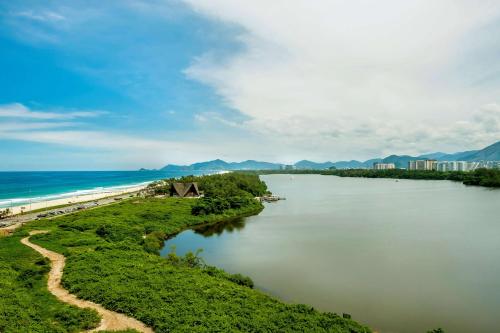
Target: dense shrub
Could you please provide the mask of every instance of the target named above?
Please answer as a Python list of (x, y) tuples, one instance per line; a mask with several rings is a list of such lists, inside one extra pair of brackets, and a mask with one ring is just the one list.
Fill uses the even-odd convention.
[(108, 241), (115, 242), (122, 241), (128, 238), (135, 240), (141, 239), (141, 230), (138, 228), (128, 228), (123, 225), (110, 223), (108, 224), (103, 224), (99, 226), (96, 230), (96, 234), (104, 239)]
[(244, 286), (251, 288), (255, 287), (254, 286), (252, 279), (246, 276), (240, 275), (242, 274), (236, 273), (238, 274), (233, 274), (229, 275), (229, 280), (239, 285)]
[(466, 174), (464, 178), (464, 184), (469, 185), (477, 185), (489, 187), (500, 187), (500, 170), (490, 169), (478, 169), (473, 172)]
[(161, 231), (155, 231), (145, 236), (143, 243), (143, 246), (146, 251), (146, 252), (151, 253), (159, 254), (160, 250), (163, 246), (164, 241), (166, 237), (165, 233)]
[[(226, 174), (200, 177), (199, 185), (205, 196), (192, 207), (192, 215), (198, 215), (221, 214), (226, 210), (231, 209), (239, 209), (245, 207), (259, 205), (253, 197), (260, 196), (267, 192), (267, 186), (256, 175), (237, 173), (230, 173)], [(185, 180), (193, 180), (192, 178), (186, 177)]]
[(173, 246), (167, 256), (166, 259), (171, 265), (179, 267), (196, 268), (201, 268), (206, 266), (203, 260), (199, 255), (202, 251), (202, 249), (199, 249), (193, 253), (193, 252), (189, 251), (183, 256), (179, 256), (176, 254), (176, 250), (175, 246)]
[(226, 210), (231, 208), (230, 202), (226, 198), (222, 198), (216, 197), (217, 198), (208, 197), (204, 197), (197, 202), (192, 209), (192, 214), (195, 215), (221, 214)]
[(200, 190), (208, 197), (233, 197), (248, 194), (254, 197), (264, 195), (267, 191), (267, 185), (259, 179), (258, 175), (254, 174), (241, 173), (237, 172), (222, 174), (196, 177), (194, 176), (188, 176), (180, 178), (178, 181), (187, 182), (197, 182)]
[(92, 310), (77, 308), (61, 302), (48, 292), (46, 284), (46, 273), (50, 268), (49, 262), (36, 252), (20, 243), (20, 239), (25, 236), (16, 235), (14, 236), (0, 238), (0, 332), (5, 333), (32, 332), (80, 332), (96, 327), (100, 320), (96, 312)]
[(204, 273), (213, 277), (217, 277), (225, 279), (239, 285), (251, 288), (251, 290), (254, 286), (254, 284), (251, 278), (240, 274), (230, 274), (224, 271), (213, 266), (205, 266), (203, 270)]
[(21, 270), (17, 278), (19, 282), (24, 286), (28, 288), (33, 288), (34, 284), (38, 281), (42, 279), (45, 274), (50, 270), (50, 266), (46, 264), (44, 265), (39, 265), (34, 266)]
[[(286, 304), (249, 287), (253, 285), (250, 279), (238, 274), (230, 274), (221, 270), (207, 268), (198, 252), (179, 257), (174, 253), (165, 258), (154, 254), (163, 235), (171, 236), (189, 227), (220, 222), (259, 211), (263, 206), (252, 197), (264, 187), (251, 193), (243, 189), (247, 185), (242, 180), (236, 189), (231, 185), (220, 193), (227, 193), (225, 207), (245, 203), (239, 199), (227, 199), (245, 195), (249, 200), (248, 205), (224, 210), (222, 214), (192, 215), (192, 209), (200, 200), (173, 198), (135, 198), (115, 204), (26, 225), (10, 237), (0, 239), (0, 332), (15, 333), (20, 321), (28, 332), (76, 332), (85, 330), (89, 323), (97, 324), (97, 317), (91, 312), (66, 306), (53, 298), (46, 289), (44, 274), (40, 274), (44, 266), (36, 252), (19, 243), (20, 237), (33, 229), (50, 230), (47, 234), (33, 236), (31, 241), (54, 251), (65, 254), (67, 258), (62, 282), (65, 288), (79, 297), (101, 304), (105, 307), (131, 316), (154, 328), (155, 332), (311, 332), (366, 333), (370, 329), (331, 313), (321, 313), (309, 307)], [(26, 288), (16, 277), (23, 271), (32, 281), (33, 288)], [(73, 229), (72, 224), (85, 224), (85, 230)], [(6, 325), (1, 317), (4, 313), (10, 315)], [(71, 311), (68, 316), (60, 311)], [(14, 240), (13, 245), (4, 239)], [(23, 264), (30, 257), (29, 265)]]

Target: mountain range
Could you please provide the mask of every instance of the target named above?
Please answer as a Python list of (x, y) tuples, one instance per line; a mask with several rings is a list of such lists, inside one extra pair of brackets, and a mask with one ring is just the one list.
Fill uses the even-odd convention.
[[(401, 155), (391, 155), (384, 158), (377, 158), (364, 161), (350, 160), (351, 161), (323, 162), (315, 162), (307, 160), (302, 160), (297, 162), (292, 166), (298, 169), (327, 169), (333, 167), (338, 169), (355, 168), (371, 168), (375, 162), (390, 163), (394, 163), (397, 168), (406, 168), (409, 160), (424, 159), (435, 159), (439, 161), (500, 161), (500, 141), (495, 143), (480, 150), (474, 150), (454, 153), (450, 154), (439, 152), (425, 154), (417, 156)], [(221, 170), (270, 170), (283, 168), (283, 164), (251, 160), (247, 160), (242, 162), (226, 162), (217, 158), (216, 160), (196, 163), (189, 165), (167, 165), (160, 170), (167, 171), (177, 171), (181, 170), (185, 171), (194, 170), (208, 171)]]

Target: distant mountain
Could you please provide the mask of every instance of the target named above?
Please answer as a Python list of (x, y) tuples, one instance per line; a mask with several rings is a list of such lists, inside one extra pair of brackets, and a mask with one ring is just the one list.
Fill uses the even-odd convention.
[(407, 168), (408, 164), (409, 161), (417, 159), (418, 158), (407, 155), (400, 155), (402, 156), (394, 155), (390, 155), (382, 160), (383, 163), (394, 163), (396, 168)]
[(212, 171), (235, 170), (267, 170), (278, 169), (282, 166), (280, 164), (250, 160), (245, 161), (241, 162), (235, 162), (229, 163), (219, 159), (209, 161), (196, 163), (189, 165), (172, 165), (170, 164), (162, 168), (161, 170), (166, 171), (176, 171), (183, 170), (181, 171), (199, 170)]
[(437, 153), (432, 153), (420, 155), (417, 157), (420, 159), (433, 159), (438, 160), (445, 156), (451, 155), (449, 154), (448, 154), (440, 152), (435, 152)]
[(293, 165), (298, 169), (327, 169), (335, 165), (333, 162), (326, 162), (320, 163), (314, 162), (307, 160), (302, 160), (298, 162)]
[(195, 170), (232, 170), (229, 163), (219, 159), (214, 160), (206, 162), (195, 163), (190, 166)]
[(248, 160), (243, 162), (237, 163), (231, 163), (231, 165), (235, 166), (235, 169), (242, 170), (257, 170), (255, 169), (264, 170), (268, 170), (279, 169), (281, 166), (281, 164), (275, 163), (265, 162), (252, 160)]
[(356, 160), (352, 160), (350, 161), (341, 161), (333, 163), (333, 166), (338, 169), (359, 168), (364, 168), (366, 167), (363, 162), (361, 162)]
[(480, 150), (475, 150), (453, 153), (454, 154), (437, 153), (427, 154), (418, 156), (418, 158), (422, 158), (435, 159), (439, 161), (479, 161), (483, 160), (488, 161), (496, 161), (500, 160), (500, 141), (495, 143)]
[(437, 153), (433, 153), (421, 155), (416, 158), (420, 159), (434, 159), (440, 161), (459, 161), (457, 160), (467, 161), (469, 156), (479, 151), (480, 150), (471, 150), (473, 151), (456, 152), (458, 153), (448, 154), (439, 152)]
[[(347, 161), (329, 162), (315, 162), (307, 160), (302, 160), (294, 164), (296, 169), (312, 169), (321, 170), (333, 167), (338, 169), (355, 168), (372, 168), (374, 162), (394, 163), (397, 168), (406, 168), (409, 160), (426, 159), (435, 159), (441, 161), (478, 161), (483, 160), (500, 161), (500, 141), (482, 149), (467, 151), (450, 154), (439, 152), (425, 154), (417, 156), (401, 155), (391, 155), (384, 158), (377, 158), (368, 160), (363, 162), (355, 160)], [(220, 159), (209, 161), (196, 163), (189, 165), (168, 165), (160, 169), (166, 171), (176, 171), (203, 170), (207, 171), (238, 170), (274, 170), (282, 168), (283, 164), (251, 160), (247, 160), (242, 162), (233, 162), (229, 163)]]
[(382, 162), (382, 159), (380, 158), (375, 158), (373, 159), (368, 160), (364, 162), (363, 161), (363, 165), (367, 168), (369, 168), (373, 167), (374, 162), (375, 163)]
[(465, 153), (470, 153), (464, 157), (467, 159), (465, 160), (472, 161), (488, 160), (495, 161), (499, 161), (500, 159), (500, 141), (499, 141), (478, 151), (473, 151), (467, 152)]

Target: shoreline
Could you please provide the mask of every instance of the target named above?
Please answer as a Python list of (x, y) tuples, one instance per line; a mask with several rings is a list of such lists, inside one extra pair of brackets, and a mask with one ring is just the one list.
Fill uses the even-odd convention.
[(366, 169), (347, 169), (315, 170), (301, 169), (299, 170), (261, 170), (249, 171), (245, 172), (260, 175), (271, 175), (276, 174), (297, 175), (301, 174), (308, 175), (314, 174), (328, 176), (334, 176), (352, 178), (390, 179), (403, 180), (427, 180), (446, 181), (459, 182), (467, 186), (476, 186), (488, 188), (500, 188), (500, 169), (479, 169), (472, 171), (447, 171), (425, 170), (417, 170), (395, 169), (382, 170)]
[[(25, 232), (35, 230), (50, 230), (54, 236), (40, 241), (66, 255), (69, 264), (64, 271), (65, 286), (70, 290), (76, 290), (75, 295), (97, 303), (104, 304), (111, 311), (126, 311), (127, 315), (145, 323), (158, 330), (199, 326), (199, 317), (204, 316), (207, 330), (214, 331), (222, 329), (241, 329), (240, 322), (248, 331), (286, 330), (291, 327), (296, 327), (295, 331), (338, 330), (348, 327), (350, 332), (371, 332), (368, 328), (349, 319), (327, 313), (319, 312), (304, 305), (290, 305), (253, 288), (253, 283), (249, 278), (238, 274), (231, 274), (219, 269), (201, 270), (196, 260), (192, 263), (181, 259), (178, 263), (165, 261), (162, 257), (154, 255), (164, 243), (159, 241), (164, 235), (175, 234), (188, 227), (219, 223), (229, 218), (256, 214), (265, 207), (256, 200), (247, 200), (243, 206), (229, 208), (215, 214), (193, 215), (192, 208), (196, 203), (189, 199), (148, 197), (124, 200), (114, 208), (109, 207), (90, 208), (84, 216), (84, 230), (67, 228), (68, 224), (77, 223), (78, 215), (57, 217), (58, 221), (43, 218), (37, 223), (27, 226), (13, 235), (18, 238), (27, 236)], [(226, 176), (223, 183), (250, 184), (250, 190), (259, 194), (264, 191), (261, 181), (243, 182)], [(134, 294), (118, 292), (120, 285), (134, 282)], [(98, 230), (103, 226), (112, 226), (116, 233), (104, 234)], [(1, 238), (7, 246), (17, 244), (16, 239)], [(174, 313), (176, 319), (171, 323), (162, 313)], [(28, 297), (34, 295), (33, 290), (17, 288)], [(148, 294), (159, 295), (142, 302), (140, 296)], [(237, 317), (227, 318), (223, 316), (228, 312), (236, 313)], [(11, 313), (23, 306), (13, 303)], [(118, 215), (131, 217), (134, 223), (122, 219)], [(39, 317), (47, 321), (54, 320), (45, 314)], [(141, 262), (141, 265), (128, 265), (132, 261)], [(213, 183), (220, 186), (220, 181), (214, 178)], [(206, 304), (210, 304), (210, 312), (205, 311)], [(143, 272), (155, 272), (145, 277)], [(221, 200), (229, 200), (225, 197), (217, 197)], [(36, 265), (36, 256), (31, 265)], [(36, 308), (28, 304), (27, 309)], [(243, 179), (251, 177), (239, 175)], [(159, 310), (151, 312), (151, 307)], [(172, 294), (170, 287), (177, 292)], [(24, 281), (16, 280), (19, 285)]]
[(129, 187), (124, 187), (120, 188), (118, 187), (106, 189), (101, 192), (90, 193), (86, 194), (74, 195), (57, 199), (52, 199), (22, 204), (10, 207), (4, 207), (0, 208), (0, 212), (6, 209), (10, 209), (9, 217), (38, 210), (49, 209), (52, 207), (69, 205), (79, 203), (87, 202), (106, 198), (140, 191), (146, 188), (149, 182), (148, 183), (139, 185), (133, 185)]
[(25, 196), (29, 191), (25, 191), (20, 194), (13, 194), (8, 198), (4, 198), (0, 197), (0, 212), (6, 209), (17, 211), (8, 215), (10, 216), (21, 213), (20, 207), (25, 207), (24, 212), (54, 207), (53, 202), (58, 201), (63, 203), (55, 205), (67, 205), (69, 200), (73, 203), (83, 202), (77, 198), (86, 198), (85, 201), (91, 201), (100, 198), (104, 198), (104, 193), (108, 196), (117, 195), (130, 192), (134, 192), (142, 189), (151, 183), (160, 180), (168, 178), (177, 178), (190, 175), (198, 176), (200, 175), (211, 174), (211, 172), (196, 172), (192, 173), (186, 172), (161, 173), (153, 177), (149, 177), (145, 179), (126, 180), (120, 183), (102, 185), (95, 183), (89, 187), (77, 188), (73, 187), (69, 189), (52, 193), (46, 193), (30, 196)]

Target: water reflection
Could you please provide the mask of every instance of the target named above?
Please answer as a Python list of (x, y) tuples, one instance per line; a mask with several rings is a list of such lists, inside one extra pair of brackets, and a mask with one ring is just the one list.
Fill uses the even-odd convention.
[(236, 218), (229, 220), (211, 225), (204, 226), (193, 229), (194, 232), (205, 237), (210, 237), (216, 235), (220, 235), (224, 232), (231, 233), (235, 231), (241, 231), (245, 226), (245, 218)]
[(286, 196), (287, 200), (270, 204), (258, 215), (185, 231), (166, 242), (162, 255), (166, 255), (174, 244), (179, 255), (202, 248), (202, 256), (207, 263), (231, 272), (250, 276), (259, 290), (264, 290), (286, 301), (309, 304), (323, 311), (352, 313), (354, 319), (384, 333), (420, 333), (439, 327), (453, 333), (484, 332), (497, 332), (500, 325), (498, 314), (500, 306), (500, 190), (492, 190), (445, 181), (426, 181), (342, 178), (330, 176), (298, 175), (291, 179), (286, 175), (263, 176), (271, 191)]

